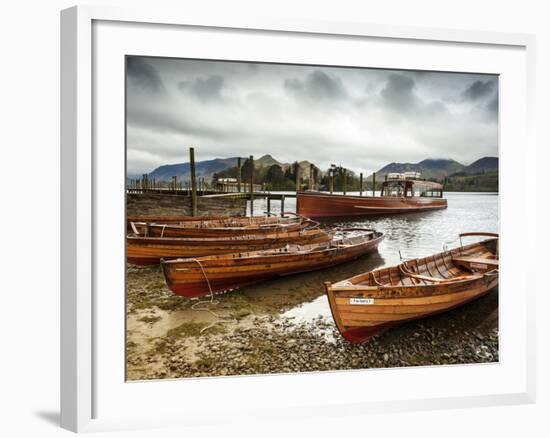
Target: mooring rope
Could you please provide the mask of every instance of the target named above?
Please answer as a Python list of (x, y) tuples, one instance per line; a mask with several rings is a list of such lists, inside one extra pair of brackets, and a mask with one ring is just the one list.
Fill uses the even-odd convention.
[(215, 312), (208, 308), (198, 308), (196, 307), (202, 304), (217, 305), (221, 302), (218, 300), (214, 300), (214, 294), (209, 280), (202, 264), (199, 259), (190, 259), (196, 262), (199, 266), (208, 286), (210, 294), (210, 300), (200, 300), (193, 304), (190, 308), (195, 311), (205, 311), (210, 313), (218, 319), (200, 330), (200, 334), (216, 325), (216, 324), (221, 323), (237, 322), (236, 318), (229, 319), (225, 319), (221, 316)]

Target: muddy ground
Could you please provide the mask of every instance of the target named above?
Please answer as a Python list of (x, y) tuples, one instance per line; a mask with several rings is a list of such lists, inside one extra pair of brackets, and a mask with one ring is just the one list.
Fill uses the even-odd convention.
[(231, 375), (296, 372), (424, 365), (481, 363), (498, 361), (498, 290), (493, 291), (480, 299), (447, 313), (398, 326), (385, 332), (362, 345), (352, 345), (340, 336), (332, 320), (323, 287), (323, 281), (329, 278), (333, 281), (344, 279), (366, 268), (371, 269), (385, 261), (380, 256), (369, 261), (368, 267), (360, 260), (342, 267), (275, 280), (214, 297), (214, 303), (205, 298), (198, 302), (173, 295), (166, 286), (159, 267), (127, 267), (127, 379), (132, 380)]

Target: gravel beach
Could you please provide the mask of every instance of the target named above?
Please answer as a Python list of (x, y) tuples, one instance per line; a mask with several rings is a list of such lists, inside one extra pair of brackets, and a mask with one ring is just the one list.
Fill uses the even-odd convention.
[(342, 267), (275, 280), (214, 297), (214, 299), (191, 300), (173, 295), (167, 287), (159, 267), (127, 267), (127, 380), (137, 380), (213, 376), (341, 370), (373, 368), (498, 362), (498, 290), (494, 290), (480, 299), (448, 312), (390, 329), (364, 344), (353, 345), (341, 337), (332, 319), (322, 284), (326, 278), (337, 281), (365, 268), (368, 262), (370, 269), (384, 262), (378, 254), (367, 262), (359, 260)]

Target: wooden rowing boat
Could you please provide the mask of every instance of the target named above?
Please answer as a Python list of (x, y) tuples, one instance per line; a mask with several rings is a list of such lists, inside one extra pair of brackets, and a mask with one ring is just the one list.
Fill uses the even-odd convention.
[(491, 238), (482, 241), (426, 257), (407, 261), (396, 266), (383, 268), (362, 274), (334, 284), (327, 282), (325, 286), (334, 320), (341, 334), (349, 341), (355, 343), (363, 342), (386, 329), (400, 323), (421, 318), (457, 307), (482, 296), (498, 286), (498, 235), (493, 233), (465, 233), (460, 235), (460, 239), (467, 236), (487, 236)]
[(144, 222), (167, 223), (195, 222), (214, 221), (220, 220), (233, 219), (238, 220), (244, 218), (241, 216), (187, 216), (177, 215), (171, 216), (163, 215), (165, 216), (153, 215), (128, 215), (127, 218), (128, 223), (133, 222)]
[(234, 253), (264, 250), (282, 247), (288, 244), (314, 244), (329, 241), (331, 236), (321, 229), (311, 229), (289, 232), (285, 231), (266, 235), (248, 235), (242, 236), (213, 238), (145, 237), (134, 235), (128, 235), (126, 248), (128, 263), (140, 265), (157, 264), (162, 259), (197, 257), (210, 255)]
[(130, 223), (134, 234), (147, 237), (228, 237), (246, 235), (264, 235), (283, 232), (299, 231), (299, 230), (317, 225), (318, 223), (298, 217), (291, 221), (266, 223), (254, 223), (250, 224), (227, 221), (214, 221), (203, 223), (191, 223), (169, 224), (145, 223)]
[(356, 259), (377, 249), (379, 243), (383, 237), (382, 233), (371, 230), (359, 229), (348, 230), (356, 234), (350, 237), (342, 236), (321, 244), (299, 245), (289, 245), (282, 248), (236, 254), (232, 254), (162, 261), (161, 264), (168, 287), (176, 294), (191, 297), (197, 297), (222, 292), (269, 279), (326, 268), (332, 266)]
[(270, 225), (292, 224), (302, 222), (307, 219), (300, 216), (287, 216), (283, 217), (277, 216), (212, 216), (197, 217), (193, 216), (157, 216), (146, 215), (142, 216), (127, 216), (127, 233), (136, 233), (145, 234), (145, 224), (152, 224), (182, 226), (189, 228), (194, 227), (204, 228), (207, 227), (243, 227), (257, 225), (265, 226)]
[(303, 191), (297, 193), (297, 213), (312, 218), (344, 217), (382, 215), (429, 211), (447, 208), (447, 200), (443, 198), (443, 189), (441, 184), (428, 181), (399, 177), (383, 181), (379, 196), (363, 196), (336, 194), (323, 192)]

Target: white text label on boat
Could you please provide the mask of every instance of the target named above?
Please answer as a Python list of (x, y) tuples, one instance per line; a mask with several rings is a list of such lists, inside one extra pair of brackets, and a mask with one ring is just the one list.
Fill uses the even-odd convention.
[(374, 299), (372, 298), (350, 298), (350, 304), (353, 305), (370, 305), (374, 304)]

